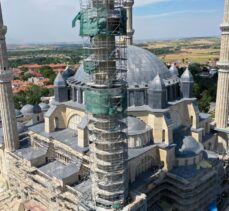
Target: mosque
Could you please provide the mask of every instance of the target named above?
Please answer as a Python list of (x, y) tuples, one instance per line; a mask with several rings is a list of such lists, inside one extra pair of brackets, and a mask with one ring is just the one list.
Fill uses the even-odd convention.
[[(98, 130), (89, 117), (87, 110), (87, 86), (91, 81), (91, 75), (85, 72), (84, 62), (75, 73), (68, 67), (62, 74), (58, 74), (54, 82), (54, 100), (48, 104), (42, 103), (38, 105), (26, 105), (20, 110), (15, 111), (12, 99), (11, 74), (9, 70), (5, 39), (6, 29), (3, 23), (2, 12), (0, 16), (0, 68), (0, 90), (2, 126), (0, 133), (0, 163), (1, 187), (3, 191), (0, 195), (0, 210), (12, 210), (19, 211), (30, 210), (87, 211), (92, 210), (169, 211), (206, 211), (222, 205), (221, 196), (229, 191), (224, 185), (228, 175), (228, 135), (227, 123), (223, 124), (219, 123), (219, 115), (214, 122), (209, 114), (201, 113), (198, 108), (197, 101), (192, 92), (194, 82), (193, 77), (188, 67), (179, 78), (177, 67), (173, 64), (169, 70), (152, 52), (133, 45), (132, 10), (134, 0), (127, 0), (124, 5), (127, 12), (127, 79), (126, 100), (127, 114), (119, 125), (127, 123), (127, 127), (123, 127), (122, 132), (112, 134), (108, 137), (116, 142), (107, 147), (106, 143), (98, 143), (94, 146), (93, 140), (98, 139)], [(225, 19), (222, 27), (223, 35), (220, 70), (217, 100), (218, 110), (223, 111), (220, 116), (224, 115), (223, 120), (228, 118), (228, 100), (222, 100), (228, 98), (229, 79), (228, 74), (229, 50), (224, 46), (229, 46), (228, 40), (229, 22), (229, 0), (225, 0)], [(112, 125), (102, 122), (96, 122), (101, 130), (111, 129)], [(120, 140), (124, 139), (126, 133), (125, 149)], [(91, 171), (96, 173), (97, 178), (89, 176)], [(115, 167), (114, 160), (120, 164)], [(222, 89), (221, 82), (224, 87), (227, 91)], [(95, 94), (92, 99), (97, 99)], [(96, 167), (92, 164), (96, 161)], [(124, 159), (124, 164), (120, 165)]]

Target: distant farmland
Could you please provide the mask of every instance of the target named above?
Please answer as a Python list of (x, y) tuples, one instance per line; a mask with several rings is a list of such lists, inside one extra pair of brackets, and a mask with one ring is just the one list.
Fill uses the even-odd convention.
[(170, 40), (164, 41), (146, 42), (139, 44), (138, 45), (149, 50), (161, 58), (163, 61), (168, 62), (173, 62), (178, 61), (184, 63), (192, 62), (205, 63), (209, 61), (210, 60), (218, 60), (220, 52), (220, 39), (218, 38), (186, 38), (188, 39)]

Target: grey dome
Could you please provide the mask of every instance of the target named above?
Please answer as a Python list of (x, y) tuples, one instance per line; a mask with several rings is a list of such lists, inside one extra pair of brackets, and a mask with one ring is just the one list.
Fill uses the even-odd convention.
[(15, 108), (15, 112), (16, 118), (19, 118), (23, 116), (22, 112), (20, 110), (16, 109)]
[(23, 106), (21, 110), (21, 113), (24, 115), (28, 114), (32, 114), (33, 112), (33, 108), (34, 106), (30, 104), (26, 104), (28, 105)]
[(189, 69), (187, 68), (184, 72), (181, 77), (181, 81), (184, 82), (188, 82), (193, 83), (194, 82), (193, 77)]
[(74, 71), (70, 68), (68, 67), (70, 66), (67, 66), (62, 75), (63, 79), (66, 80), (70, 77), (74, 75)]
[(44, 103), (40, 103), (39, 105), (42, 111), (47, 111), (50, 107), (48, 104)]
[[(127, 47), (127, 56), (128, 58), (127, 63), (128, 67), (127, 76), (127, 81), (129, 85), (129, 86), (134, 85), (148, 84), (148, 83), (154, 79), (157, 74), (159, 74), (162, 80), (163, 79), (167, 79), (172, 78), (171, 74), (166, 66), (153, 54), (149, 51), (136, 46), (131, 45)], [(83, 69), (83, 65), (81, 65), (79, 69), (77, 71), (74, 77), (74, 80), (83, 83), (89, 81), (89, 75), (86, 74)]]
[(33, 106), (33, 113), (35, 114), (43, 112), (42, 111), (40, 106), (36, 104), (36, 105)]
[(164, 88), (165, 90), (165, 85), (159, 74), (157, 74), (157, 75), (152, 82), (150, 82), (149, 86), (149, 90), (152, 91), (163, 91)]
[(21, 123), (17, 122), (17, 130), (19, 134), (25, 132), (25, 125)]
[(198, 142), (191, 136), (188, 136), (183, 139), (183, 143), (179, 151), (184, 154), (197, 155), (204, 149), (202, 144)]
[(170, 70), (171, 74), (176, 77), (179, 75), (178, 70), (175, 64), (172, 64), (169, 70)]
[(128, 132), (136, 132), (140, 130), (144, 130), (146, 128), (146, 124), (141, 120), (137, 118), (130, 116), (127, 117), (128, 127)]
[(54, 81), (54, 86), (57, 87), (66, 87), (66, 83), (60, 72), (59, 72)]

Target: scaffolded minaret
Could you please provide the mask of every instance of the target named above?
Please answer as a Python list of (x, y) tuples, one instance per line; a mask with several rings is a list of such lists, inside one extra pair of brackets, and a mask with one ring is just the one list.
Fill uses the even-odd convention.
[(133, 43), (133, 37), (134, 33), (133, 24), (133, 10), (134, 0), (124, 0), (124, 5), (126, 9), (127, 15), (127, 32), (126, 41), (128, 45), (132, 45)]
[(229, 103), (229, 0), (225, 0), (224, 22), (221, 26), (222, 33), (221, 42), (221, 47), (220, 60), (218, 64), (219, 69), (218, 78), (217, 96), (216, 107), (215, 117), (216, 127), (219, 131), (219, 137), (218, 141), (222, 144), (225, 151), (227, 152), (228, 150), (227, 135), (226, 136), (227, 130), (229, 133), (228, 125)]
[(85, 97), (85, 107), (91, 122), (88, 124), (91, 155), (92, 196), (96, 208), (109, 209), (119, 209), (123, 207), (126, 201), (128, 193), (127, 164), (127, 139), (125, 131), (127, 126), (125, 121), (127, 105), (126, 62), (126, 46), (123, 40), (118, 38), (126, 35), (126, 11), (122, 4), (122, 0), (82, 0), (81, 5), (81, 11), (76, 17), (73, 22), (74, 27), (76, 20), (80, 20), (80, 36), (89, 38), (85, 45), (86, 58), (83, 63), (85, 72), (88, 73), (91, 79), (87, 85), (87, 89), (84, 93)]
[(0, 106), (2, 123), (3, 133), (5, 148), (6, 151), (11, 152), (15, 151), (19, 146), (16, 118), (13, 99), (12, 87), (11, 82), (13, 74), (12, 73), (9, 69), (8, 64), (8, 59), (6, 46), (5, 37), (7, 31), (7, 27), (3, 25), (3, 20), (1, 6), (1, 2), (0, 4)]

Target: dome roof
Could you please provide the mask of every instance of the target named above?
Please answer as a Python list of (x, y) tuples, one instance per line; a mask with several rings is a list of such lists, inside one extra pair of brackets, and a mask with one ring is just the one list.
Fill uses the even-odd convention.
[[(127, 54), (128, 58), (127, 63), (128, 68), (127, 75), (127, 79), (129, 86), (134, 85), (148, 84), (148, 83), (154, 79), (157, 74), (159, 74), (162, 80), (163, 79), (167, 79), (172, 78), (172, 76), (170, 72), (163, 62), (162, 62), (153, 54), (149, 51), (136, 46), (131, 45), (127, 47)], [(74, 77), (75, 81), (77, 81), (83, 83), (87, 82), (89, 79), (89, 75), (86, 74), (83, 69), (83, 65), (81, 65), (79, 69), (77, 71)]]
[(44, 103), (40, 103), (39, 105), (42, 111), (47, 111), (50, 107), (48, 104)]
[(74, 75), (74, 71), (70, 68), (68, 67), (70, 66), (67, 66), (62, 75), (63, 79), (66, 80), (70, 77)]
[(188, 136), (183, 139), (183, 143), (180, 149), (179, 148), (180, 153), (182, 153), (188, 155), (196, 155), (200, 153), (204, 149), (202, 144), (198, 142), (191, 136)]
[(24, 115), (28, 114), (32, 114), (33, 112), (33, 108), (34, 106), (30, 104), (26, 104), (28, 105), (23, 106), (21, 110), (21, 113)]
[(194, 82), (193, 77), (188, 67), (184, 72), (181, 77), (181, 81), (184, 82)]
[(33, 113), (35, 114), (43, 112), (42, 111), (41, 107), (37, 104), (33, 106)]
[(41, 107), (38, 105), (34, 105), (34, 106), (30, 104), (26, 104), (28, 105), (23, 106), (21, 110), (21, 113), (24, 115), (32, 114), (41, 113)]
[(159, 74), (157, 74), (157, 75), (149, 85), (149, 90), (156, 91), (162, 91), (165, 87), (165, 85)]
[(15, 112), (16, 118), (19, 118), (23, 116), (22, 112), (20, 110), (16, 109), (15, 108)]
[(54, 86), (57, 87), (65, 87), (66, 85), (66, 83), (60, 72), (59, 72), (54, 81)]

